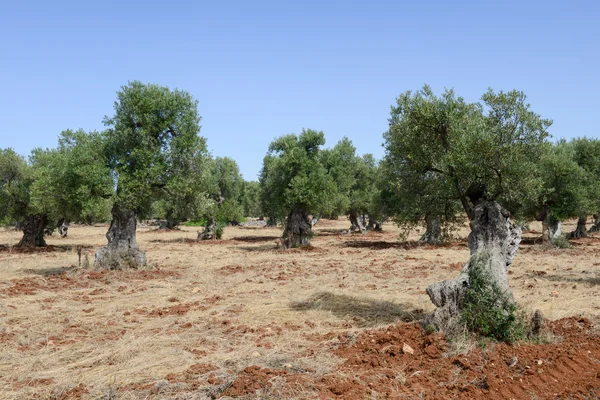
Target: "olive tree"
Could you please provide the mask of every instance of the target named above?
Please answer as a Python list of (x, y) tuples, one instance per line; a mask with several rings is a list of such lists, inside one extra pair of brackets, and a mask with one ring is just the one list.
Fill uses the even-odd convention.
[[(504, 300), (497, 303), (508, 307), (512, 302), (512, 293), (508, 280), (508, 269), (517, 251), (521, 238), (521, 229), (511, 222), (511, 213), (503, 205), (515, 204), (518, 199), (535, 197), (539, 189), (539, 183), (533, 172), (548, 134), (546, 130), (552, 121), (543, 119), (531, 110), (522, 91), (497, 92), (490, 90), (483, 95), (480, 103), (469, 103), (449, 89), (437, 97), (427, 85), (421, 91), (401, 93), (392, 109), (388, 131), (384, 134), (387, 164), (389, 168), (405, 169), (414, 176), (422, 175), (439, 186), (438, 190), (444, 197), (458, 199), (470, 223), (469, 245), (471, 259), (456, 279), (433, 284), (427, 288), (428, 295), (437, 308), (432, 317), (432, 322), (438, 326), (462, 313), (467, 290), (476, 270), (489, 277), (489, 284), (499, 289)], [(416, 197), (415, 207), (421, 207), (432, 199)]]
[(209, 191), (211, 184), (211, 160), (206, 148), (205, 139), (201, 137), (198, 143), (172, 167), (171, 176), (154, 203), (154, 215), (164, 220), (160, 222), (160, 229), (176, 229), (181, 222), (198, 219), (205, 215), (207, 210), (211, 209), (213, 202), (209, 197)]
[(425, 231), (419, 240), (422, 243), (439, 245), (447, 238), (452, 227), (461, 221), (460, 213), (462, 206), (452, 189), (445, 186), (448, 182), (446, 178), (432, 171), (420, 171), (413, 169), (409, 163), (398, 163), (393, 155), (385, 158), (381, 173), (385, 176), (381, 181), (382, 187), (380, 188), (387, 213), (392, 216), (395, 223), (402, 228), (406, 233), (425, 221)]
[(46, 210), (39, 210), (31, 206), (31, 187), (34, 180), (34, 173), (33, 168), (23, 157), (19, 155), (11, 148), (0, 150), (0, 215), (4, 221), (13, 224), (15, 223), (21, 226), (23, 230), (23, 237), (17, 245), (19, 247), (45, 246), (44, 233), (44, 229), (48, 222), (48, 216)]
[(56, 165), (60, 165), (60, 170), (51, 166), (46, 172), (46, 179), (37, 179), (33, 186), (38, 189), (33, 191), (35, 197), (40, 197), (40, 202), (51, 199), (56, 203), (55, 213), (58, 220), (67, 222), (76, 221), (90, 223), (99, 221), (104, 222), (108, 219), (113, 191), (113, 181), (110, 169), (106, 166), (106, 160), (103, 148), (104, 143), (102, 133), (95, 131), (86, 132), (80, 129), (75, 131), (71, 130), (65, 130), (60, 134), (57, 148), (54, 156)]
[(259, 182), (255, 181), (244, 181), (243, 188), (242, 203), (244, 216), (254, 218), (263, 217), (263, 213), (260, 206), (260, 186)]
[(96, 252), (95, 261), (96, 266), (106, 268), (137, 267), (146, 264), (145, 253), (140, 250), (136, 238), (136, 217), (142, 217), (151, 211), (152, 201), (164, 195), (182, 170), (187, 170), (180, 165), (188, 163), (204, 144), (198, 134), (200, 129), (197, 103), (188, 92), (177, 90), (171, 90), (166, 87), (134, 81), (121, 88), (114, 104), (114, 116), (105, 118), (104, 122), (108, 129), (105, 134), (107, 161), (114, 176), (116, 189), (113, 199), (112, 221), (106, 236), (109, 244)]
[[(356, 149), (350, 140), (345, 137), (331, 149), (323, 150), (321, 156), (322, 162), (328, 174), (334, 181), (334, 191), (330, 197), (330, 202), (326, 207), (325, 215), (335, 219), (340, 215), (348, 215), (351, 224), (349, 232), (355, 232), (366, 233), (368, 229), (380, 228), (381, 223), (375, 219), (375, 212), (372, 206), (376, 190), (376, 180), (377, 164), (372, 154), (367, 154), (361, 157), (356, 154)], [(367, 226), (367, 215), (369, 219)]]
[(272, 142), (264, 159), (260, 180), (261, 184), (262, 200), (266, 206), (266, 215), (285, 221), (283, 236), (283, 248), (292, 248), (310, 245), (311, 224), (308, 218), (309, 214), (321, 214), (330, 202), (331, 196), (335, 189), (335, 184), (323, 165), (320, 156), (321, 148), (325, 143), (324, 133), (304, 128), (299, 135), (290, 134), (279, 137)]
[[(377, 182), (378, 164), (372, 154), (364, 154), (366, 155), (356, 157), (354, 173), (354, 181), (349, 193), (349, 204), (346, 212), (349, 216), (351, 223), (351, 231), (357, 228), (362, 234), (369, 230), (380, 230), (384, 219), (377, 209), (375, 204), (378, 193)], [(365, 215), (369, 221), (365, 220)]]
[[(22, 227), (24, 233), (18, 247), (45, 246), (44, 229), (50, 224), (59, 221), (70, 221), (93, 220), (102, 217), (103, 211), (107, 208), (112, 189), (112, 179), (103, 159), (101, 135), (96, 132), (87, 133), (81, 130), (75, 131), (67, 130), (60, 133), (58, 147), (54, 149), (33, 149), (28, 161), (10, 149), (2, 151), (0, 164), (2, 179), (0, 193), (4, 217), (8, 217)], [(63, 236), (67, 233), (63, 229)]]
[(239, 170), (239, 167), (236, 161), (228, 157), (216, 157), (214, 161), (211, 174), (213, 181), (213, 188), (210, 193), (211, 197), (215, 200), (218, 206), (216, 212), (216, 219), (221, 222), (235, 225), (240, 223), (243, 219), (243, 208), (242, 199), (244, 182)]
[(202, 240), (213, 239), (221, 235), (216, 235), (217, 222), (222, 226), (226, 224), (237, 225), (243, 220), (243, 207), (242, 202), (243, 186), (244, 182), (239, 170), (237, 162), (229, 157), (217, 157), (210, 161), (208, 187), (208, 194), (211, 204), (206, 210), (204, 215), (207, 221), (204, 231), (197, 237)]
[(590, 184), (585, 170), (579, 166), (575, 160), (573, 146), (563, 140), (554, 144), (547, 143), (536, 167), (536, 172), (541, 184), (541, 189), (532, 203), (522, 202), (525, 216), (542, 222), (542, 242), (551, 246), (564, 236), (561, 229), (562, 220), (578, 217), (589, 209), (589, 196)]
[[(326, 170), (328, 175), (333, 179), (334, 184), (334, 192), (330, 194), (330, 200), (324, 211), (325, 216), (331, 219), (337, 219), (338, 216), (348, 214), (348, 210), (350, 206), (350, 192), (355, 182), (355, 176), (357, 161), (356, 150), (352, 143), (348, 138), (344, 137), (331, 149), (325, 149), (321, 151), (321, 161)], [(358, 221), (352, 221), (353, 226)]]
[(584, 137), (574, 139), (570, 142), (573, 148), (575, 161), (585, 172), (586, 176), (587, 200), (586, 209), (581, 211), (578, 220), (578, 224), (576, 229), (572, 234), (573, 237), (581, 237), (586, 235), (585, 231), (587, 218), (588, 215), (592, 215), (594, 219), (593, 223), (588, 232), (595, 232), (600, 231), (600, 140)]

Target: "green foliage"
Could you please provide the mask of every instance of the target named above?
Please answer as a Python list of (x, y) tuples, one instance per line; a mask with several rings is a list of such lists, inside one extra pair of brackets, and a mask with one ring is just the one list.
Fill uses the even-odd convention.
[(205, 218), (198, 218), (200, 219), (196, 219), (188, 221), (184, 223), (184, 226), (189, 227), (202, 227), (206, 226), (207, 222), (207, 219)]
[(215, 239), (218, 240), (222, 239), (222, 238), (224, 231), (224, 227), (227, 225), (224, 223), (220, 222), (216, 224), (215, 231), (214, 236), (215, 234)]
[(568, 240), (565, 235), (560, 235), (555, 238), (551, 238), (552, 245), (557, 248), (563, 249), (570, 248), (571, 246)]
[(326, 169), (327, 173), (333, 180), (335, 184), (335, 190), (330, 196), (331, 198), (324, 211), (324, 214), (331, 217), (336, 217), (340, 215), (347, 214), (351, 203), (351, 191), (356, 181), (357, 163), (358, 159), (355, 153), (356, 149), (348, 138), (344, 137), (331, 149), (321, 150), (321, 162)]
[(35, 172), (35, 180), (32, 186), (31, 197), (31, 206), (36, 212), (49, 214), (52, 219), (64, 218), (69, 221), (80, 221), (89, 222), (106, 221), (111, 205), (111, 197), (113, 193), (113, 179), (111, 172), (106, 163), (102, 134), (94, 131), (87, 133), (82, 130), (66, 130), (60, 133), (57, 149), (48, 150), (34, 149), (30, 158)]
[(372, 215), (376, 214), (374, 203), (376, 199), (376, 178), (378, 167), (377, 163), (371, 154), (367, 154), (361, 157), (356, 155), (356, 150), (351, 141), (344, 137), (332, 149), (322, 150), (321, 157), (322, 163), (335, 183), (335, 190), (330, 195), (330, 201), (323, 212), (325, 216), (336, 217), (340, 215), (354, 213)]
[(334, 181), (321, 162), (320, 148), (325, 142), (324, 133), (315, 131), (303, 129), (300, 135), (291, 134), (282, 136), (272, 142), (264, 159), (260, 177), (261, 193), (261, 207), (266, 216), (275, 220), (283, 220), (291, 210), (297, 207), (314, 214), (323, 214), (329, 208), (336, 189)]
[(533, 171), (548, 135), (546, 130), (552, 121), (542, 119), (531, 111), (524, 94), (517, 91), (495, 93), (490, 90), (483, 95), (481, 103), (468, 103), (451, 90), (447, 90), (440, 96), (436, 96), (426, 85), (421, 91), (401, 93), (392, 109), (389, 121), (389, 130), (384, 134), (386, 153), (384, 164), (384, 172), (389, 183), (384, 196), (384, 204), (398, 204), (390, 209), (398, 223), (411, 223), (429, 213), (440, 218), (443, 224), (454, 222), (460, 206), (470, 216), (474, 205), (482, 199), (497, 200), (514, 212), (525, 198), (536, 198), (540, 184)]
[(468, 330), (483, 336), (493, 338), (500, 341), (512, 342), (525, 336), (525, 331), (517, 318), (517, 308), (513, 301), (504, 293), (490, 277), (486, 267), (489, 254), (476, 254), (471, 257), (469, 268), (468, 286), (464, 296), (462, 318)]
[(173, 176), (166, 185), (161, 196), (154, 202), (152, 216), (165, 219), (174, 226), (181, 221), (189, 219), (198, 219), (214, 207), (214, 202), (209, 196), (208, 190), (210, 186), (211, 174), (210, 166), (211, 162), (205, 146), (205, 141), (202, 137), (196, 144), (195, 148), (190, 149), (188, 157), (173, 168)]
[(215, 214), (215, 220), (221, 222), (226, 223), (240, 223), (244, 221), (243, 213), (243, 209), (238, 201), (234, 199), (231, 200), (227, 200), (220, 204), (217, 208)]
[(170, 90), (166, 87), (134, 81), (121, 88), (117, 100), (114, 104), (115, 113), (113, 117), (106, 117), (104, 122), (109, 128), (105, 135), (108, 164), (114, 173), (117, 189), (113, 200), (122, 207), (133, 210), (140, 216), (144, 216), (151, 211), (153, 201), (163, 198), (168, 193), (179, 198), (169, 200), (178, 203), (185, 203), (186, 196), (190, 193), (185, 192), (180, 196), (176, 191), (185, 189), (187, 182), (187, 175), (193, 172), (199, 155), (205, 151), (204, 139), (198, 136), (200, 118), (197, 111), (197, 103), (188, 92), (177, 90)]
[(103, 151), (104, 145), (101, 134), (96, 132), (87, 133), (81, 130), (76, 131), (66, 130), (60, 134), (57, 148), (44, 150), (37, 148), (32, 151), (28, 163), (10, 149), (2, 150), (0, 154), (0, 173), (2, 181), (0, 185), (0, 204), (3, 211), (1, 216), (13, 221), (21, 221), (25, 216), (35, 214), (46, 215), (51, 222), (63, 218), (69, 221), (93, 222), (106, 220), (111, 204), (110, 200), (113, 190), (113, 179), (107, 166)]
[(0, 149), (0, 216), (5, 221), (12, 223), (19, 221), (27, 214), (30, 198), (30, 187), (33, 181), (33, 171), (24, 158), (16, 153), (13, 149)]
[(244, 181), (243, 188), (242, 203), (243, 211), (243, 215), (247, 217), (251, 217), (255, 218), (263, 216), (263, 214), (260, 205), (260, 186), (259, 182), (253, 181)]
[(354, 174), (355, 178), (349, 194), (350, 203), (349, 208), (350, 212), (356, 212), (360, 214), (367, 214), (371, 217), (378, 217), (375, 203), (377, 198), (377, 182), (379, 167), (377, 162), (372, 154), (366, 154), (361, 157), (356, 158), (355, 170)]
[(574, 149), (572, 145), (563, 140), (555, 144), (547, 144), (537, 164), (536, 173), (541, 183), (541, 189), (536, 198), (525, 204), (526, 215), (533, 219), (543, 220), (550, 217), (560, 220), (576, 217), (584, 213), (593, 211), (590, 206), (592, 201), (590, 195), (591, 183), (585, 170), (576, 163)]
[(225, 157), (218, 157), (210, 162), (210, 175), (208, 187), (209, 197), (213, 202), (211, 207), (207, 209), (206, 213), (214, 216), (217, 221), (221, 221), (227, 223), (239, 223), (243, 221), (243, 198), (244, 182), (239, 170), (237, 162), (231, 158)]
[(570, 143), (573, 149), (573, 157), (578, 166), (585, 171), (586, 208), (579, 215), (596, 214), (600, 211), (600, 139), (589, 139), (584, 137), (573, 139)]

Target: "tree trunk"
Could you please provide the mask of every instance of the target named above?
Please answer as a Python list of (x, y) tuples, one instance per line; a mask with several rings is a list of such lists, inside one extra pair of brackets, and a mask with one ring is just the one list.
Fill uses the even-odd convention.
[(591, 226), (588, 232), (589, 233), (591, 233), (600, 231), (600, 213), (598, 214), (593, 215), (594, 221), (593, 225)]
[(551, 246), (551, 244), (549, 234), (548, 224), (546, 219), (545, 218), (542, 222), (542, 245)]
[(271, 227), (276, 227), (277, 225), (277, 218), (272, 216), (268, 216), (266, 226)]
[(136, 239), (136, 228), (137, 224), (135, 211), (121, 208), (115, 204), (111, 210), (112, 216), (112, 222), (106, 235), (108, 242), (107, 246), (103, 247), (96, 252), (95, 257), (95, 268), (113, 269), (138, 268), (146, 264), (145, 252), (140, 251)]
[(382, 230), (382, 226), (381, 228), (382, 223), (376, 220), (372, 217), (370, 216), (369, 215), (368, 220), (367, 230), (379, 232), (383, 231)]
[(557, 238), (558, 239), (562, 234), (562, 222), (555, 218), (549, 215), (548, 220), (548, 235), (550, 243), (553, 244)]
[(542, 221), (542, 244), (547, 246), (554, 247), (554, 241), (562, 235), (562, 222), (550, 215)]
[(579, 238), (586, 237), (588, 236), (586, 228), (587, 216), (582, 216), (578, 218), (576, 229), (569, 234), (569, 238)]
[(308, 217), (308, 213), (303, 209), (299, 207), (295, 207), (289, 214), (286, 220), (283, 235), (283, 245), (284, 249), (310, 246), (311, 226), (310, 221)]
[(162, 219), (159, 223), (159, 228), (157, 229), (164, 230), (171, 230), (175, 229), (179, 225), (179, 221), (176, 220), (168, 216), (167, 216), (166, 220), (162, 221)]
[(464, 266), (462, 271), (456, 279), (443, 281), (429, 286), (426, 291), (434, 305), (437, 307), (433, 314), (426, 322), (440, 328), (444, 327), (461, 313), (463, 306), (463, 301), (469, 282), (470, 273), (478, 268), (488, 276), (490, 283), (496, 285), (506, 299), (512, 301), (513, 297), (508, 278), (508, 269), (518, 249), (521, 238), (521, 230), (510, 221), (510, 213), (494, 201), (482, 201), (473, 208), (472, 217), (470, 224), (471, 230), (468, 240), (471, 258)]
[(69, 224), (64, 218), (61, 218), (58, 222), (57, 224), (58, 232), (61, 238), (63, 238), (67, 237), (68, 234)]
[(216, 239), (216, 227), (217, 229), (216, 223), (214, 217), (209, 217), (208, 216), (207, 221), (205, 228), (203, 232), (199, 232), (198, 235), (197, 240), (212, 240)]
[(440, 218), (429, 214), (425, 216), (426, 227), (426, 231), (419, 240), (420, 243), (424, 243), (438, 245), (442, 243), (442, 239), (441, 224)]
[(349, 216), (350, 221), (351, 225), (348, 232), (350, 233), (354, 233), (358, 231), (363, 234), (366, 233), (365, 220), (363, 215), (361, 215), (357, 212), (352, 212)]
[(44, 237), (44, 229), (48, 222), (48, 217), (44, 214), (37, 214), (35, 215), (29, 215), (25, 217), (22, 227), (23, 232), (23, 236), (19, 243), (15, 247), (40, 247), (47, 246)]

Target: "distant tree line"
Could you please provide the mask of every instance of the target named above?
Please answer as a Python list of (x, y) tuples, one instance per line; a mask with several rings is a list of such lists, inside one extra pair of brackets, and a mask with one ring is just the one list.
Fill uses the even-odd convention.
[[(447, 239), (455, 227), (465, 219), (472, 221), (478, 204), (494, 201), (522, 225), (535, 220), (543, 222), (543, 241), (549, 245), (563, 245), (567, 237), (581, 237), (600, 228), (600, 140), (587, 138), (550, 142), (547, 130), (551, 123), (531, 111), (522, 92), (485, 92), (480, 103), (469, 103), (449, 89), (439, 97), (427, 86), (416, 92), (401, 93), (391, 111), (388, 131), (384, 133), (385, 157), (378, 162), (371, 154), (359, 155), (351, 141), (345, 137), (331, 148), (325, 148), (325, 133), (309, 129), (279, 137), (268, 146), (258, 181), (244, 181), (235, 159), (210, 156), (200, 130), (197, 102), (188, 92), (135, 81), (121, 88), (114, 104), (114, 115), (104, 118), (105, 131), (66, 130), (60, 134), (56, 149), (34, 149), (27, 159), (8, 149), (0, 150), (0, 217), (5, 225), (15, 225), (24, 231), (19, 246), (45, 246), (44, 232), (71, 222), (90, 223), (112, 221), (107, 235), (108, 245), (97, 254), (96, 263), (112, 268), (146, 263), (135, 239), (136, 220), (152, 218), (160, 221), (160, 228), (173, 229), (187, 221), (201, 221), (206, 227), (202, 238), (213, 238), (217, 226), (241, 224), (249, 216), (283, 227), (282, 244), (286, 248), (310, 245), (313, 224), (320, 218), (348, 217), (350, 234), (379, 230), (388, 219), (409, 230), (423, 223), (426, 229), (420, 241), (436, 245)], [(562, 235), (561, 220), (578, 218), (577, 230)]]

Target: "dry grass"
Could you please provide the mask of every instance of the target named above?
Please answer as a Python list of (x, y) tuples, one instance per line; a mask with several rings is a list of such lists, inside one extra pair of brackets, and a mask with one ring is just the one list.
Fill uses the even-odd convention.
[[(270, 228), (254, 229), (226, 228), (223, 240), (197, 244), (195, 227), (163, 233), (140, 227), (137, 238), (154, 268), (147, 271), (112, 271), (104, 273), (79, 268), (75, 246), (81, 245), (93, 261), (93, 252), (105, 243), (106, 226), (72, 226), (67, 239), (47, 238), (57, 251), (26, 254), (0, 248), (0, 399), (63, 398), (80, 393), (83, 398), (197, 398), (217, 396), (238, 373), (250, 365), (322, 375), (337, 368), (339, 361), (323, 350), (338, 345), (340, 335), (350, 339), (363, 329), (416, 319), (433, 308), (424, 290), (428, 284), (455, 276), (468, 256), (465, 228), (458, 232), (459, 240), (441, 247), (415, 245), (418, 235), (415, 231), (406, 242), (398, 242), (399, 231), (387, 223), (384, 234), (340, 235), (349, 226), (346, 220), (333, 221), (319, 221), (311, 250), (280, 251), (275, 246), (282, 231)], [(595, 315), (600, 307), (600, 237), (575, 240), (572, 249), (546, 250), (532, 240), (537, 234), (528, 234), (512, 268), (511, 279), (517, 301), (528, 303), (530, 309), (541, 309), (547, 318), (555, 319), (578, 314)], [(0, 232), (0, 245), (11, 246), (19, 242), (19, 232)], [(263, 393), (263, 398), (279, 398), (277, 378), (268, 393)], [(398, 370), (397, 385), (403, 385), (403, 372)], [(297, 396), (308, 393), (299, 384)], [(200, 370), (189, 370), (196, 365), (208, 366)]]

